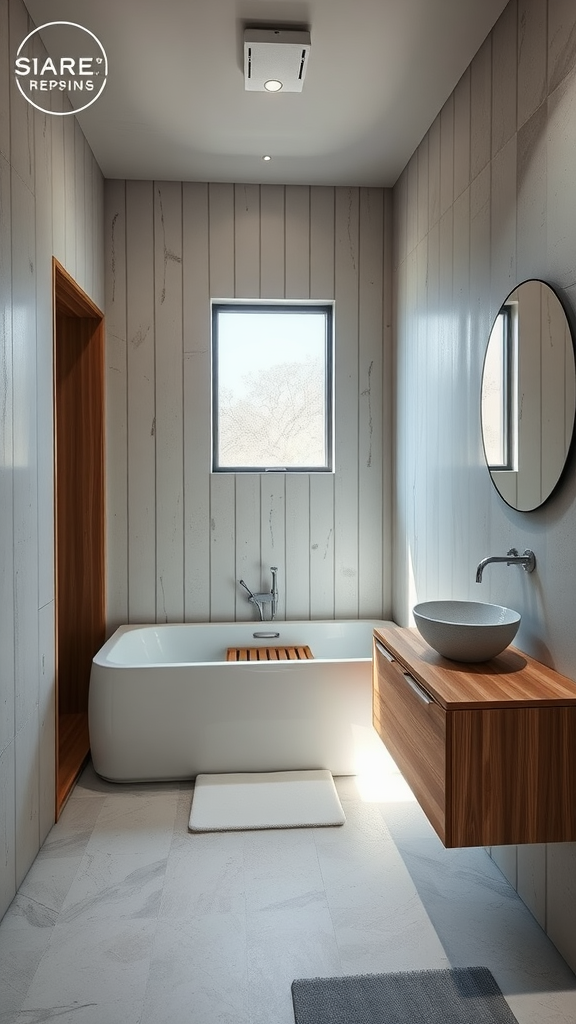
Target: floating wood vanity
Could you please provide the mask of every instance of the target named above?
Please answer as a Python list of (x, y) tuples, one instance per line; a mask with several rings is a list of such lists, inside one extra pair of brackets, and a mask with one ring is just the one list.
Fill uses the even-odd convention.
[(476, 664), (451, 662), (432, 651), (415, 629), (392, 627), (374, 631), (373, 688), (373, 721), (376, 729), (445, 846), (456, 847), (576, 841), (576, 683), (511, 647), (488, 663)]

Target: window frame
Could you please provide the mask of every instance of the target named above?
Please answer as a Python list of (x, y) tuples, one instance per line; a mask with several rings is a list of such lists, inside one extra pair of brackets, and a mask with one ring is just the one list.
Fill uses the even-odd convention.
[[(211, 304), (211, 435), (212, 448), (211, 457), (211, 470), (213, 474), (269, 473), (334, 474), (334, 302), (317, 300), (272, 301), (260, 300), (230, 300), (212, 299)], [(219, 441), (218, 366), (218, 319), (221, 312), (268, 314), (273, 313), (296, 315), (313, 312), (322, 313), (325, 319), (324, 353), (325, 357), (325, 380), (324, 399), (325, 405), (324, 428), (324, 444), (326, 455), (326, 464), (317, 466), (221, 466), (218, 461)]]

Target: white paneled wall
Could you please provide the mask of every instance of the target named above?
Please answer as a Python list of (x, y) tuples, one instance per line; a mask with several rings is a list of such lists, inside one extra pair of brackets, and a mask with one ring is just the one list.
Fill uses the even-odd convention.
[(12, 57), (32, 26), (22, 0), (4, 0), (0, 5), (0, 652), (0, 917), (7, 908), (54, 820), (55, 751), (53, 510), (52, 258), (53, 254), (99, 306), (104, 304), (103, 227), (103, 180), (91, 152), (73, 116), (56, 117), (36, 111), (20, 96), (10, 71)]
[[(521, 648), (576, 680), (576, 467), (573, 453), (560, 489), (541, 510), (521, 514), (507, 507), (493, 488), (483, 458), (480, 423), (480, 385), (484, 353), (494, 315), (515, 284), (532, 277), (545, 279), (559, 290), (576, 323), (576, 205), (574, 198), (576, 172), (576, 8), (572, 0), (512, 0), (408, 164), (394, 190), (395, 245), (394, 256), (398, 330), (396, 368), (397, 410), (395, 516), (395, 620), (407, 624), (414, 601), (446, 597), (495, 601), (518, 608), (524, 619), (516, 641)], [(493, 855), (570, 964), (576, 969), (576, 844), (495, 849)], [(532, 577), (505, 566), (489, 566), (481, 586), (474, 583), (477, 562), (488, 554), (504, 554), (511, 546), (534, 549), (538, 566)]]
[[(253, 591), (270, 587), (269, 565), (279, 565), (280, 619), (383, 616), (390, 606), (391, 394), (390, 192), (377, 189), (127, 181), (107, 181), (105, 191), (108, 363), (108, 629), (125, 622), (253, 619), (255, 611), (236, 581), (244, 577)], [(211, 474), (211, 403), (210, 300), (227, 298), (335, 300), (335, 475)]]

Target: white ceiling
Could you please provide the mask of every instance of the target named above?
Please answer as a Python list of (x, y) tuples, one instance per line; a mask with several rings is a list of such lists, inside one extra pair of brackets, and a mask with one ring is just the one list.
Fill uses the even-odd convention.
[[(110, 76), (103, 94), (78, 119), (105, 176), (124, 178), (392, 186), (506, 4), (508, 0), (25, 0), (36, 26), (59, 20), (75, 22), (93, 31), (106, 49)], [(244, 91), (243, 34), (246, 25), (310, 28), (311, 52), (303, 92), (276, 95)], [(273, 157), (268, 164), (261, 160), (265, 152)]]

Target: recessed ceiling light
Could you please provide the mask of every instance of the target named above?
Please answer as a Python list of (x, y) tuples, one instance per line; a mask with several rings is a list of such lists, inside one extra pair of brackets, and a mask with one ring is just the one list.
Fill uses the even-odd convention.
[(276, 92), (280, 91), (283, 87), (283, 83), (278, 80), (271, 79), (264, 83), (264, 87), (267, 91), (272, 92)]
[(265, 155), (262, 157), (263, 161), (268, 162), (272, 159), (270, 155)]

